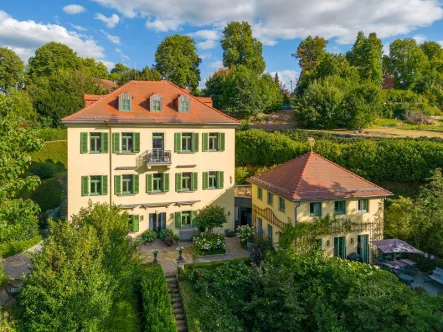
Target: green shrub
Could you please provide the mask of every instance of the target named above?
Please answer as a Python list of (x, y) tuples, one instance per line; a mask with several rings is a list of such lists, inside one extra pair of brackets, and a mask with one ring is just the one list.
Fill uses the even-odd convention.
[(249, 241), (252, 241), (254, 237), (255, 233), (254, 227), (252, 227), (248, 225), (244, 225), (237, 227), (237, 235), (241, 243), (244, 245)]
[(233, 237), (235, 236), (235, 232), (233, 230), (229, 229), (225, 229), (225, 231), (224, 232), (226, 237)]
[[(0, 201), (0, 221), (1, 219), (0, 228), (0, 243), (15, 241), (29, 240), (37, 236), (39, 231), (37, 214), (40, 211), (39, 206), (29, 199), (24, 200), (22, 199), (16, 199), (14, 200), (6, 200)], [(6, 205), (7, 209), (1, 208), (2, 203)]]
[(194, 248), (198, 253), (202, 254), (206, 254), (225, 253), (226, 241), (225, 237), (221, 234), (201, 233), (193, 237), (193, 242)]
[(40, 206), (42, 213), (60, 206), (62, 200), (64, 196), (64, 192), (62, 187), (56, 178), (43, 181), (35, 191), (31, 193), (31, 198), (34, 202)]
[(105, 332), (112, 331), (139, 332), (141, 331), (140, 321), (139, 314), (139, 307), (138, 298), (137, 294), (129, 293), (126, 297), (113, 303), (110, 313), (104, 323), (103, 328), (99, 330)]
[(12, 256), (24, 251), (36, 245), (42, 240), (42, 236), (40, 235), (35, 236), (35, 237), (28, 240), (13, 241), (2, 243), (0, 245), (0, 257), (4, 258)]
[(7, 283), (7, 282), (9, 279), (7, 275), (6, 275), (4, 271), (4, 267), (2, 263), (0, 263), (0, 287)]
[(143, 233), (142, 234), (141, 236), (144, 241), (150, 243), (156, 240), (157, 238), (157, 233), (153, 230), (148, 230)]
[(171, 303), (171, 299), (168, 293), (168, 289), (164, 273), (160, 265), (150, 265), (144, 269), (141, 275), (140, 286), (140, 290), (142, 306), (143, 331), (166, 331), (176, 332), (177, 330), (175, 319)]
[(48, 162), (43, 162), (45, 163), (34, 163), (30, 168), (30, 172), (38, 176), (42, 179), (45, 179), (54, 177), (57, 173), (58, 169), (57, 170), (57, 166), (52, 163)]
[(38, 137), (44, 141), (67, 140), (67, 129), (61, 128), (43, 128), (38, 130)]
[(174, 235), (173, 231), (170, 229), (164, 229), (159, 232), (159, 238), (164, 241), (169, 237), (173, 237)]
[(41, 149), (31, 155), (32, 161), (37, 162), (45, 162), (49, 161), (56, 165), (60, 171), (67, 170), (67, 141), (50, 141), (45, 143)]

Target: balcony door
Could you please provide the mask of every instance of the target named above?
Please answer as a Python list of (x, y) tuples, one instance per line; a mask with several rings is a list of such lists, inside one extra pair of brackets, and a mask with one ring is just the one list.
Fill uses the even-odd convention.
[(153, 154), (153, 158), (154, 162), (159, 162), (163, 160), (164, 158), (164, 133), (153, 133), (153, 148), (152, 146)]
[(160, 213), (150, 213), (149, 216), (149, 228), (150, 230), (154, 230), (157, 232), (161, 231), (161, 230), (166, 228), (166, 213), (164, 212)]
[(334, 256), (342, 258), (342, 259), (346, 259), (346, 238), (344, 237), (334, 237)]
[(369, 242), (368, 240), (369, 236), (367, 235), (358, 235), (358, 241), (357, 252), (362, 258), (364, 263), (369, 263)]

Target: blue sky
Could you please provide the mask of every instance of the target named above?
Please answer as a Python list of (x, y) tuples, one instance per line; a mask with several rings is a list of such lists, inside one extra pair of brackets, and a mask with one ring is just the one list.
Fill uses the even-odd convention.
[(419, 41), (434, 40), (443, 43), (443, 3), (437, 0), (242, 0), (89, 0), (67, 1), (45, 0), (19, 0), (0, 3), (0, 45), (12, 48), (26, 61), (38, 47), (49, 41), (66, 43), (80, 55), (94, 57), (104, 62), (110, 68), (118, 62), (140, 69), (146, 65), (153, 65), (155, 49), (165, 36), (177, 33), (189, 35), (196, 39), (199, 54), (203, 60), (201, 66), (202, 86), (208, 76), (222, 66), (222, 51), (220, 45), (221, 32), (228, 21), (245, 20), (251, 23), (254, 36), (264, 43), (263, 51), (268, 72), (279, 72), (281, 79), (289, 86), (291, 80), (295, 81), (300, 70), (291, 55), (296, 49), (300, 41), (308, 35), (319, 35), (330, 39), (328, 50), (332, 52), (346, 52), (352, 44), (358, 31), (362, 30), (366, 33), (374, 31), (381, 37), (387, 51), (389, 43), (397, 38), (413, 37)]

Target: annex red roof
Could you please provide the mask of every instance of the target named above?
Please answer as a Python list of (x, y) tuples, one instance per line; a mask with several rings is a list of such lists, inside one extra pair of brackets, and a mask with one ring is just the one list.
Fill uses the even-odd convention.
[(98, 95), (84, 94), (84, 98), (85, 106), (86, 107), (94, 103), (100, 99), (104, 97), (104, 95)]
[[(62, 119), (62, 123), (66, 124), (73, 123), (131, 123), (135, 124), (156, 123), (181, 124), (218, 124), (239, 125), (239, 121), (210, 106), (206, 103), (170, 82), (164, 80), (162, 81), (131, 81), (119, 88), (87, 106), (83, 109)], [(120, 94), (126, 92), (132, 96), (132, 111), (128, 112), (122, 112), (118, 110), (118, 98)], [(155, 94), (161, 95), (162, 101), (162, 112), (157, 113), (149, 111), (150, 103), (149, 97)], [(187, 95), (190, 99), (190, 113), (178, 113), (178, 98), (182, 95)]]
[(309, 152), (299, 157), (291, 160), (267, 172), (257, 176), (249, 177), (248, 182), (255, 184), (290, 200), (297, 201), (345, 198), (382, 197), (393, 195), (390, 192), (326, 159), (314, 152)]
[(108, 90), (108, 92), (112, 92), (114, 90), (118, 87), (118, 85), (115, 81), (104, 79), (99, 79), (100, 83), (104, 88)]

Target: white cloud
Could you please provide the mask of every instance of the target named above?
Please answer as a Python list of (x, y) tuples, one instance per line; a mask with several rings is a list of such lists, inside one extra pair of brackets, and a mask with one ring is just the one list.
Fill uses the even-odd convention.
[(122, 50), (118, 48), (115, 48), (116, 53), (122, 53)]
[(102, 61), (108, 69), (109, 70), (110, 70), (115, 67), (115, 63), (110, 61), (103, 61), (102, 59)]
[(154, 30), (158, 32), (163, 32), (174, 31), (178, 30), (178, 29), (181, 24), (181, 22), (174, 20), (162, 20), (156, 19), (152, 21), (147, 21), (145, 26), (148, 29)]
[(220, 60), (216, 60), (218, 61), (214, 61), (210, 63), (209, 62), (209, 67), (217, 70), (221, 68), (223, 68), (223, 62)]
[(87, 29), (81, 26), (72, 24), (72, 23), (69, 24), (75, 29), (79, 31), (85, 32), (83, 31), (88, 31)]
[(94, 18), (98, 20), (102, 21), (106, 24), (108, 28), (114, 28), (120, 21), (119, 15), (113, 14), (109, 17), (107, 17), (104, 15), (100, 13), (96, 13)]
[(438, 41), (438, 42), (443, 48), (443, 39), (442, 41)]
[(101, 32), (105, 35), (108, 40), (115, 44), (120, 44), (120, 40), (119, 36), (112, 35), (107, 33), (106, 31), (102, 30), (99, 31)]
[(204, 54), (200, 54), (198, 55), (200, 59), (201, 58), (203, 60), (211, 59), (212, 58), (212, 54), (211, 53), (208, 53)]
[(443, 10), (438, 0), (391, 0), (387, 1), (373, 0), (345, 0), (341, 1), (323, 0), (279, 0), (277, 4), (275, 0), (227, 0), (223, 1), (179, 0), (92, 0), (107, 7), (114, 8), (128, 18), (140, 17), (148, 17), (147, 27), (163, 32), (179, 29), (181, 25), (187, 24), (195, 26), (211, 25), (215, 27), (223, 27), (227, 22), (244, 20), (251, 23), (254, 35), (266, 45), (273, 45), (280, 39), (304, 38), (309, 35), (318, 35), (328, 38), (336, 38), (339, 43), (348, 44), (353, 42), (358, 31), (362, 30), (366, 33), (375, 31), (381, 39), (409, 33), (420, 27), (427, 26), (443, 18)]
[(121, 58), (124, 62), (124, 60), (129, 60), (130, 58), (130, 57), (124, 54), (121, 54)]
[(98, 45), (95, 40), (74, 31), (68, 31), (65, 27), (54, 24), (47, 24), (37, 23), (31, 20), (25, 21), (19, 21), (11, 17), (5, 12), (0, 10), (0, 45), (8, 47), (12, 49), (25, 61), (34, 54), (35, 49), (49, 42), (54, 41), (68, 45), (81, 56), (86, 57), (93, 57), (97, 59), (104, 59), (104, 47)]
[(417, 44), (421, 44), (428, 39), (427, 38), (427, 37), (423, 35), (416, 35), (412, 37), (412, 38), (416, 40)]
[(221, 38), (221, 34), (220, 31), (216, 30), (201, 30), (191, 33), (189, 33), (188, 36), (198, 39), (203, 39), (205, 40), (197, 43), (197, 47), (201, 49), (210, 49), (214, 48), (217, 44), (217, 41)]
[(210, 49), (214, 48), (217, 44), (217, 41), (213, 40), (208, 40), (201, 42), (197, 43), (197, 47), (201, 49)]
[[(287, 90), (291, 90), (291, 80), (292, 82), (292, 88), (295, 89), (298, 77), (298, 73), (296, 71), (292, 70), (283, 70), (281, 71), (277, 71), (279, 78), (279, 79), (285, 86)], [(269, 73), (273, 76), (275, 75), (275, 72), (273, 72)]]
[(68, 14), (72, 15), (79, 14), (85, 11), (85, 9), (83, 6), (75, 4), (70, 4), (72, 5), (68, 5), (64, 7), (63, 6), (63, 11)]

